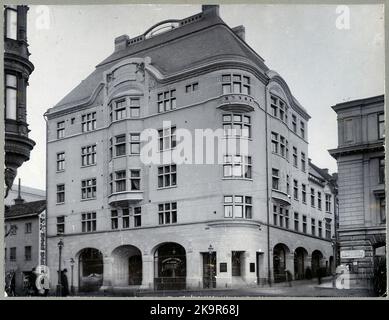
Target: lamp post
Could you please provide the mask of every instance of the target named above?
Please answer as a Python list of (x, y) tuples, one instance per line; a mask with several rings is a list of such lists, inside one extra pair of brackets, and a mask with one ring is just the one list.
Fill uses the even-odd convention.
[(73, 275), (75, 260), (72, 258), (70, 258), (71, 274), (71, 295), (74, 295), (74, 290), (73, 279)]
[(62, 249), (64, 245), (63, 241), (61, 238), (57, 245), (59, 250), (59, 259), (58, 276), (57, 292), (57, 296), (62, 296), (62, 292), (61, 273), (61, 265), (62, 253)]
[(209, 284), (209, 288), (211, 288), (211, 284), (213, 289), (213, 279), (212, 275), (213, 271), (212, 264), (212, 256), (214, 249), (212, 245), (210, 244), (208, 248), (209, 258), (209, 271), (210, 277)]
[(337, 243), (336, 238), (334, 238), (331, 240), (331, 244), (333, 248), (334, 264), (332, 272), (332, 284), (335, 289), (336, 283), (336, 276), (337, 258)]

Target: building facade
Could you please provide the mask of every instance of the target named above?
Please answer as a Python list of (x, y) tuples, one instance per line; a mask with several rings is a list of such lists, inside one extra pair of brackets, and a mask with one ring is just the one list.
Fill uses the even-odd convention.
[(29, 61), (29, 55), (27, 39), (27, 16), (28, 6), (22, 5), (18, 6), (14, 5), (6, 5), (4, 8), (4, 73), (5, 107), (4, 111), (5, 131), (5, 175), (6, 197), (13, 184), (18, 169), (25, 161), (29, 160), (31, 151), (36, 143), (27, 137), (29, 132), (27, 121), (27, 96), (26, 91), (30, 74), (34, 71), (34, 65)]
[(41, 200), (30, 202), (25, 202), (20, 197), (13, 206), (5, 206), (5, 233), (9, 233), (5, 240), (5, 272), (6, 276), (11, 273), (15, 273), (15, 291), (17, 295), (21, 295), (25, 294), (24, 289), (24, 283), (26, 278), (31, 275), (33, 269), (40, 265), (45, 265), (45, 220), (46, 200)]
[[(267, 67), (262, 58), (245, 43), (244, 27), (229, 28), (219, 16), (218, 6), (204, 5), (201, 12), (185, 19), (164, 21), (152, 27), (142, 35), (131, 38), (126, 35), (115, 38), (115, 52), (96, 67), (95, 71), (46, 113), (48, 138), (47, 172), (48, 180), (48, 267), (57, 271), (59, 264), (58, 242), (63, 239), (61, 266), (69, 270), (70, 260), (74, 259), (74, 287), (80, 291), (136, 286), (143, 289), (224, 288), (255, 285), (276, 281), (286, 281), (286, 270), (296, 279), (304, 278), (308, 272), (315, 275), (320, 267), (329, 267), (333, 251), (330, 239), (326, 238), (325, 221), (332, 220), (328, 227), (329, 237), (334, 235), (334, 213), (332, 205), (325, 211), (325, 193), (335, 196), (323, 181), (315, 182), (313, 203), (309, 199), (312, 182), (309, 177), (310, 167), (308, 160), (308, 113), (293, 96), (282, 77)], [(195, 137), (198, 129), (221, 132), (220, 141), (246, 141), (248, 148), (247, 155), (227, 148), (220, 161), (207, 163), (194, 161), (206, 155), (187, 156), (181, 164), (170, 157), (180, 146), (182, 137)], [(165, 161), (159, 163), (143, 161), (142, 150), (155, 145), (157, 155)], [(142, 135), (154, 128), (154, 145)], [(52, 271), (51, 286), (57, 285), (56, 273)], [(219, 146), (214, 143), (209, 149), (217, 154)]]
[(385, 190), (385, 156), (384, 147), (385, 135), (384, 112), (384, 95), (336, 104), (333, 108), (338, 117), (338, 148), (330, 150), (330, 154), (337, 159), (339, 179), (339, 228), (338, 232), (341, 264), (348, 265), (351, 275), (350, 282), (351, 286), (370, 286), (376, 269), (383, 263), (386, 255), (386, 229)]
[(19, 191), (19, 187), (17, 184), (13, 184), (12, 188), (8, 193), (7, 197), (4, 200), (4, 205), (9, 206), (14, 204), (16, 199), (20, 197), (24, 199), (27, 202), (31, 202), (40, 200), (44, 200), (46, 199), (46, 195), (45, 190), (33, 188), (21, 185), (20, 188), (20, 193)]

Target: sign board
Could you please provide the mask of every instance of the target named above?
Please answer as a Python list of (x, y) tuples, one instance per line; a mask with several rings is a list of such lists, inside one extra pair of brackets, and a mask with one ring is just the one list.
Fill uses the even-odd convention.
[(44, 210), (39, 216), (39, 248), (38, 252), (39, 252), (39, 261), (38, 265), (42, 265), (45, 266), (46, 264), (46, 211)]
[(365, 256), (365, 251), (363, 250), (342, 250), (340, 253), (340, 257), (343, 259), (351, 259), (364, 258)]

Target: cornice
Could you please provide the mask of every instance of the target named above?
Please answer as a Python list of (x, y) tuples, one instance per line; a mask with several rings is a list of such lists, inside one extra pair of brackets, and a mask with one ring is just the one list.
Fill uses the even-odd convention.
[(368, 153), (376, 151), (384, 151), (384, 141), (376, 141), (378, 142), (360, 144), (356, 145), (348, 146), (344, 146), (334, 149), (332, 149), (328, 150), (331, 156), (337, 159), (341, 156), (353, 155), (355, 154), (364, 153)]

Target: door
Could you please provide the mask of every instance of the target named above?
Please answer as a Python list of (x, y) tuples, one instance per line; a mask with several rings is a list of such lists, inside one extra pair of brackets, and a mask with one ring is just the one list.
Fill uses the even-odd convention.
[(211, 253), (213, 254), (206, 253), (202, 253), (203, 257), (203, 288), (216, 288), (216, 281), (217, 267), (216, 256), (216, 252)]

